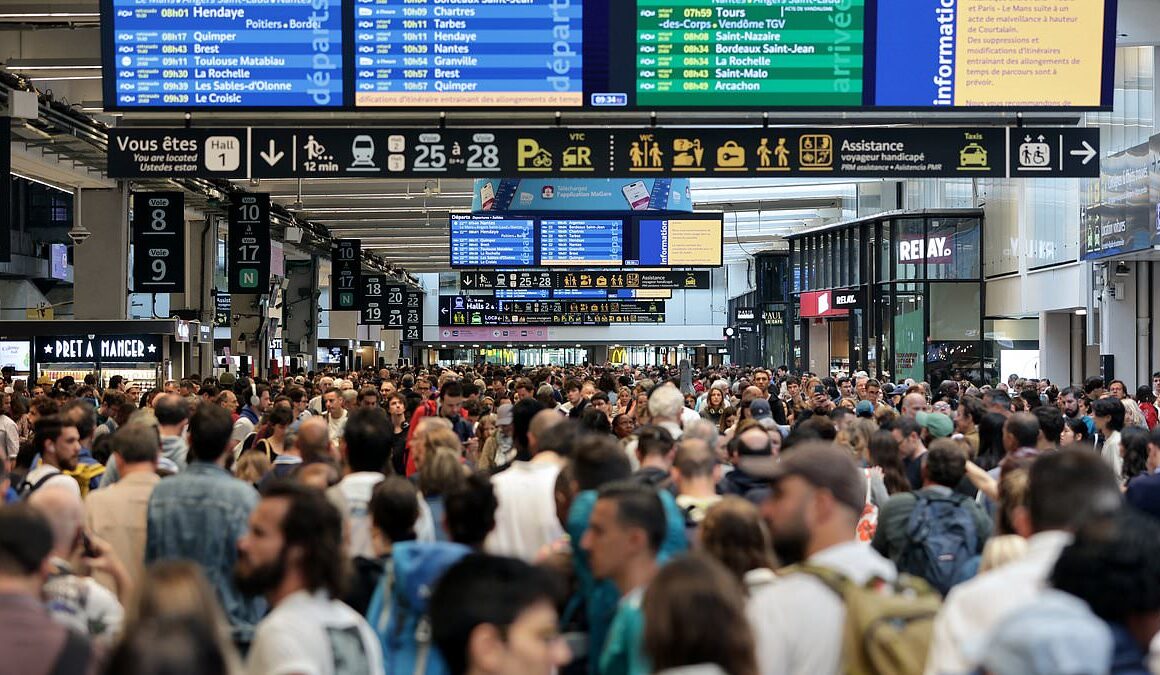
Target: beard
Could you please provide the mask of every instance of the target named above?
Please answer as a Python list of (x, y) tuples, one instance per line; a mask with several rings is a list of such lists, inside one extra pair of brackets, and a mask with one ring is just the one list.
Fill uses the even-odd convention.
[(805, 522), (803, 509), (794, 515), (792, 522), (787, 523), (775, 529), (771, 527), (772, 545), (778, 564), (782, 566), (797, 564), (805, 561), (810, 534)]
[(274, 561), (261, 565), (250, 565), (249, 569), (243, 569), (242, 562), (243, 554), (239, 552), (239, 559), (234, 568), (234, 581), (237, 588), (242, 594), (255, 597), (264, 595), (278, 586), (285, 575), (286, 569), (286, 560), (285, 551), (282, 551)]

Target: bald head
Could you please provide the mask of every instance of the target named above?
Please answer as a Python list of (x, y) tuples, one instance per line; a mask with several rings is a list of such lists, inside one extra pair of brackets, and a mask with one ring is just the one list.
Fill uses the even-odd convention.
[(756, 386), (747, 386), (742, 393), (742, 397), (743, 407), (748, 407), (748, 403), (749, 403), (758, 398), (762, 397), (762, 392), (760, 388)]
[(329, 455), (329, 436), (328, 425), (321, 417), (313, 416), (302, 421), (295, 438), (294, 447), (305, 462), (317, 461)]
[(77, 543), (78, 536), (82, 529), (85, 517), (83, 502), (77, 491), (49, 482), (28, 497), (28, 504), (48, 520), (53, 534), (53, 555), (64, 558), (70, 557)]
[(539, 450), (539, 439), (543, 438), (545, 432), (549, 429), (563, 421), (564, 417), (557, 411), (553, 409), (546, 409), (540, 411), (534, 415), (529, 425), (528, 436), (529, 451), (534, 456)]
[(921, 394), (917, 393), (907, 394), (903, 399), (902, 404), (902, 414), (907, 417), (914, 418), (919, 411), (925, 411), (927, 407), (926, 397)]

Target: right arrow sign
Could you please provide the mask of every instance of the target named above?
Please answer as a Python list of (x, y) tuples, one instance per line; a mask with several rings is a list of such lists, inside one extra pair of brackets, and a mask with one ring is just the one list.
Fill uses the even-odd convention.
[(1100, 146), (1099, 130), (1095, 128), (1032, 128), (1021, 127), (1008, 129), (1008, 176), (1013, 177), (1098, 178), (1100, 174), (1099, 150)]

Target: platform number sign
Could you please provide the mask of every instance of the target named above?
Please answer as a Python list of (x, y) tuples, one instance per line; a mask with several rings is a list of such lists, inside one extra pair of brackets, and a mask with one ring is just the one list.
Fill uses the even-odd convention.
[(405, 294), (405, 309), (402, 342), (419, 342), (422, 338), (423, 312), (423, 302), (424, 294), (421, 290), (408, 289)]
[(405, 310), (405, 297), (407, 290), (407, 286), (400, 284), (392, 284), (387, 286), (387, 294), (385, 306), (386, 314), (386, 321), (385, 326), (390, 329), (396, 329), (401, 330), (404, 328)]
[(180, 192), (133, 193), (131, 210), (133, 251), (133, 290), (139, 293), (181, 293), (185, 291), (185, 239), (184, 194)]
[(368, 274), (362, 276), (362, 292), (360, 306), (360, 324), (371, 326), (385, 326), (385, 317), (384, 306), (386, 298), (386, 288), (383, 275), (379, 274)]
[(332, 250), (332, 309), (338, 311), (350, 311), (359, 309), (359, 295), (363, 289), (361, 283), (361, 241), (357, 239), (341, 239), (335, 240)]
[(230, 293), (249, 294), (263, 294), (268, 291), (270, 276), (271, 255), (270, 222), (270, 202), (268, 194), (235, 194), (232, 199), (229, 210), (228, 241), (227, 247), (228, 253), (228, 289)]

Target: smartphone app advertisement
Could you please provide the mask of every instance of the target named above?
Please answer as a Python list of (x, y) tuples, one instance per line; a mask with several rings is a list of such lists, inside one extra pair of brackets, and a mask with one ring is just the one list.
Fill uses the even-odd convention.
[(648, 211), (693, 212), (689, 178), (657, 179), (498, 179), (478, 179), (474, 182), (472, 213), (498, 212), (577, 211)]

